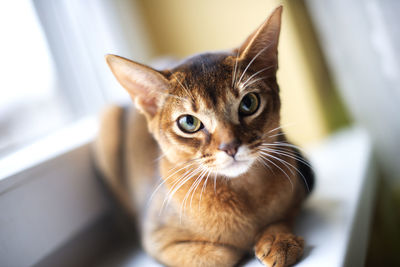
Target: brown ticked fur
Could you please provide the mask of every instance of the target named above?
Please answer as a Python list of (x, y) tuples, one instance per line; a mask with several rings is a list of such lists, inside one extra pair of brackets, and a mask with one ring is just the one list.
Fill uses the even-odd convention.
[[(106, 180), (119, 199), (140, 221), (143, 247), (150, 255), (167, 266), (235, 266), (244, 255), (254, 251), (257, 258), (267, 266), (286, 266), (294, 264), (301, 256), (303, 251), (303, 240), (291, 233), (292, 223), (307, 192), (304, 182), (295, 168), (300, 169), (299, 153), (287, 142), (279, 127), (280, 120), (279, 115), (280, 109), (279, 88), (276, 82), (277, 58), (277, 49), (280, 27), (281, 6), (240, 47), (232, 52), (200, 54), (187, 59), (175, 67), (167, 70), (158, 71), (137, 63), (115, 56), (107, 56), (107, 61), (115, 76), (131, 95), (141, 114), (131, 110), (127, 112), (119, 107), (111, 107), (103, 115), (99, 137), (96, 143), (96, 156), (99, 167), (105, 175)], [(247, 167), (237, 167), (238, 175), (224, 174), (220, 161), (229, 162), (227, 169), (236, 164), (236, 158), (232, 159), (221, 150), (222, 144), (240, 144), (236, 156), (243, 155)], [(249, 92), (257, 92), (260, 104), (258, 109), (252, 116), (240, 116), (237, 108), (244, 95)], [(177, 116), (188, 114), (198, 117), (205, 127), (193, 134), (182, 133), (177, 126)], [(267, 160), (262, 158), (262, 148), (275, 142), (286, 145), (277, 153), (271, 152)], [(250, 83), (244, 91), (240, 85), (249, 79)]]

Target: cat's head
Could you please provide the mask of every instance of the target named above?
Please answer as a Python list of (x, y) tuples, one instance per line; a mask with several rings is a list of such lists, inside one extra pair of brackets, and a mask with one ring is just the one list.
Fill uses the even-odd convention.
[(154, 135), (167, 159), (174, 164), (198, 165), (200, 169), (231, 177), (242, 175), (262, 156), (260, 146), (274, 138), (279, 124), (280, 103), (278, 86), (276, 82), (276, 73), (278, 66), (277, 51), (280, 29), (282, 7), (278, 7), (271, 15), (239, 48), (229, 52), (200, 54), (187, 59), (172, 69), (159, 71), (117, 56), (108, 55), (106, 59), (113, 73), (124, 88), (129, 92), (137, 107), (147, 118), (149, 130)]

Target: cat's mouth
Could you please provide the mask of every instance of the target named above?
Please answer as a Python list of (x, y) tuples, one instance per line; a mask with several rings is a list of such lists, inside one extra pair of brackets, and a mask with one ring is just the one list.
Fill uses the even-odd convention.
[(251, 166), (254, 161), (255, 160), (250, 159), (242, 160), (231, 158), (231, 160), (225, 164), (224, 165), (223, 167), (219, 168), (218, 173), (231, 178), (237, 177), (247, 172), (248, 170)]

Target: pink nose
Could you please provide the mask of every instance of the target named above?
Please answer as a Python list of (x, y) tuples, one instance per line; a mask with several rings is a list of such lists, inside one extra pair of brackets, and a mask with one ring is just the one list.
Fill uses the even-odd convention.
[(240, 145), (240, 141), (236, 139), (234, 139), (234, 140), (228, 143), (221, 143), (218, 148), (220, 150), (226, 152), (229, 156), (234, 157), (236, 154)]

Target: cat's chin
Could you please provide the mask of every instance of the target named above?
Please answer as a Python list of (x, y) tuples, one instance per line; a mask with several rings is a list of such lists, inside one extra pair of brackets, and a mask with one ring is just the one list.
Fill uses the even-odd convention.
[(254, 161), (255, 160), (239, 160), (241, 161), (235, 160), (231, 160), (233, 161), (226, 166), (218, 170), (218, 174), (221, 175), (231, 178), (236, 178), (247, 172), (250, 168)]

